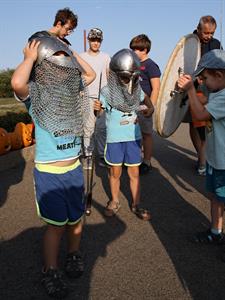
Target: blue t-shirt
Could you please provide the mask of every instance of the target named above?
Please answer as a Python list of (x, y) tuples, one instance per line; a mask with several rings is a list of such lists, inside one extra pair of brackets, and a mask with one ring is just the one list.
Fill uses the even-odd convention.
[(142, 88), (142, 89), (149, 97), (151, 96), (152, 88), (150, 81), (150, 79), (155, 78), (160, 78), (161, 74), (159, 67), (154, 61), (149, 58), (142, 62), (141, 63), (140, 71), (141, 69), (140, 79), (140, 84)]
[(105, 108), (106, 116), (106, 133), (107, 131), (106, 141), (107, 143), (122, 142), (133, 141), (142, 139), (141, 138), (141, 132), (139, 124), (137, 122), (137, 116), (136, 112), (126, 113), (122, 112), (111, 107), (103, 95), (100, 95), (100, 100), (102, 104), (102, 107)]
[(217, 92), (209, 94), (208, 102), (205, 107), (212, 117), (211, 124), (207, 123), (206, 132), (206, 160), (212, 167), (216, 169), (225, 170), (225, 89), (224, 89)]
[[(35, 149), (35, 163), (48, 163), (58, 161), (68, 160), (76, 158), (80, 155), (81, 145), (81, 138), (74, 136), (60, 136), (56, 134), (51, 133), (47, 131), (43, 128), (33, 119), (35, 127), (35, 138), (36, 142)], [(31, 103), (30, 98), (24, 101), (24, 102), (32, 118), (31, 109)]]

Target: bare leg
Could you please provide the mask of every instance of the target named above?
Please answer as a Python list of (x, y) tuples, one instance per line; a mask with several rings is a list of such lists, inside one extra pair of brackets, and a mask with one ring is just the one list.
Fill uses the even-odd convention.
[(71, 225), (67, 225), (67, 232), (68, 250), (68, 254), (66, 259), (65, 270), (66, 274), (71, 278), (77, 278), (81, 276), (83, 274), (84, 270), (84, 264), (82, 256), (79, 251), (81, 236), (82, 232), (83, 222), (81, 219), (78, 223)]
[(199, 165), (201, 166), (205, 166), (206, 162), (205, 155), (205, 141), (201, 141), (200, 143), (199, 156)]
[(120, 177), (122, 173), (122, 166), (112, 166), (111, 168), (110, 166), (109, 178), (111, 193), (111, 197), (112, 199), (108, 202), (106, 207), (104, 213), (106, 216), (110, 217), (116, 214), (118, 211), (120, 207), (119, 199), (120, 181)]
[(140, 207), (140, 183), (139, 172), (139, 168), (138, 166), (134, 166), (132, 167), (128, 167), (128, 173), (130, 180), (130, 187), (132, 195), (132, 200), (131, 211), (140, 219), (148, 221), (150, 218), (150, 212), (146, 209)]
[(142, 133), (143, 139), (142, 141), (144, 153), (144, 160), (149, 161), (151, 161), (152, 154), (153, 148), (153, 143), (152, 134), (146, 134)]
[(196, 129), (197, 128), (194, 128), (192, 123), (190, 123), (190, 127), (189, 129), (191, 140), (195, 149), (197, 154), (198, 160), (200, 160), (201, 144), (201, 140), (199, 135)]
[(222, 230), (223, 226), (223, 219), (224, 207), (224, 203), (222, 202), (217, 201), (214, 197), (211, 201), (211, 217), (212, 221), (211, 225), (213, 229), (215, 229)]
[(68, 253), (71, 253), (79, 250), (81, 237), (82, 234), (83, 222), (82, 220), (77, 223), (73, 225), (67, 225), (67, 231), (68, 249)]
[(132, 167), (128, 167), (128, 173), (130, 180), (130, 187), (132, 196), (133, 204), (134, 206), (138, 205), (140, 201), (140, 185), (139, 172), (139, 168), (138, 166), (134, 166)]
[(51, 267), (55, 269), (58, 267), (58, 259), (59, 247), (62, 236), (65, 230), (65, 226), (57, 226), (49, 224), (48, 223), (47, 228), (47, 229), (44, 236), (43, 243), (44, 259), (45, 269), (47, 270)]
[(118, 199), (120, 187), (120, 179), (122, 172), (122, 166), (114, 166), (110, 167), (110, 176), (109, 178), (110, 182), (111, 194), (112, 198), (112, 202), (118, 202)]

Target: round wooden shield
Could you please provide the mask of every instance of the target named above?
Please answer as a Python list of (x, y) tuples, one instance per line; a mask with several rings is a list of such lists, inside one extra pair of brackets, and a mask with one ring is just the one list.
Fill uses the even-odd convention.
[(187, 94), (178, 89), (176, 83), (179, 77), (183, 74), (192, 74), (196, 68), (199, 61), (201, 53), (200, 42), (196, 34), (190, 34), (181, 38), (172, 53), (167, 64), (162, 78), (161, 83), (157, 104), (155, 118), (155, 127), (158, 133), (163, 137), (169, 137), (178, 127), (182, 121), (188, 109), (188, 101)]

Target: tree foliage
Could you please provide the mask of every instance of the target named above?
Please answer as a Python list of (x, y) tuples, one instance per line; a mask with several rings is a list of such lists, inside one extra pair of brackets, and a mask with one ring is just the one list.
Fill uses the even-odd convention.
[(14, 71), (13, 69), (8, 69), (4, 70), (0, 70), (0, 98), (8, 98), (13, 97), (13, 92), (11, 86), (11, 78)]

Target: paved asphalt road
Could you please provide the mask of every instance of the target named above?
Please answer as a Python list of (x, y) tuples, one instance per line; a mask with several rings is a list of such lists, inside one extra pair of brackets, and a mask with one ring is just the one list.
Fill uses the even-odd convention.
[[(222, 247), (196, 245), (191, 242), (191, 237), (196, 230), (203, 230), (209, 226), (209, 201), (204, 191), (204, 178), (196, 175), (194, 169), (196, 157), (189, 139), (187, 125), (183, 124), (169, 140), (155, 136), (153, 167), (152, 172), (145, 176), (141, 177), (142, 195), (142, 202), (151, 210), (152, 218), (151, 222), (144, 222), (138, 219), (129, 211), (128, 204), (130, 197), (128, 180), (125, 168), (122, 177), (120, 198), (123, 205), (117, 216), (110, 218), (103, 217), (103, 209), (109, 197), (109, 188), (107, 178), (107, 169), (96, 167), (95, 184), (93, 192), (93, 211), (91, 216), (86, 219), (81, 247), (85, 255), (86, 268), (83, 277), (74, 281), (69, 281), (71, 293), (67, 300), (104, 300), (185, 299), (225, 299), (225, 265), (220, 259), (222, 252)], [(0, 172), (0, 300), (45, 300), (49, 299), (44, 293), (40, 284), (41, 256), (41, 238), (46, 226), (37, 218), (33, 192), (32, 177), (33, 161), (25, 161), (21, 156), (20, 164), (11, 168)], [(61, 264), (63, 264), (66, 246), (64, 240), (60, 255)], [(7, 159), (0, 162), (7, 163)]]

